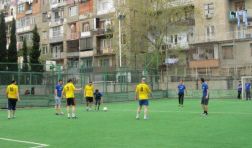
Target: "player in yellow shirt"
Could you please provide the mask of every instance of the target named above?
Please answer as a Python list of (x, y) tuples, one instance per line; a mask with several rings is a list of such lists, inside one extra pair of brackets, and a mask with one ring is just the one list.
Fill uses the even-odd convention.
[(91, 81), (90, 80), (89, 84), (87, 84), (84, 88), (84, 94), (86, 101), (86, 106), (87, 108), (86, 109), (87, 111), (92, 110), (92, 106), (94, 99), (94, 87)]
[(140, 111), (141, 113), (142, 106), (144, 106), (144, 119), (147, 119), (148, 109), (149, 102), (148, 99), (149, 99), (149, 95), (151, 95), (151, 91), (149, 87), (145, 82), (145, 78), (142, 78), (142, 82), (141, 83), (137, 85), (135, 92), (136, 94), (135, 99), (138, 100), (139, 100), (139, 106), (137, 110), (136, 120), (137, 119), (139, 119)]
[[(67, 102), (67, 110), (68, 118), (70, 119), (71, 117), (75, 119), (77, 118), (75, 112), (76, 112), (76, 108), (75, 105), (76, 107), (75, 98), (75, 91), (77, 90), (81, 90), (76, 88), (75, 89), (74, 83), (73, 85), (72, 79), (69, 79), (67, 84), (64, 86), (63, 91), (63, 96), (66, 98)], [(72, 109), (71, 115), (70, 112), (70, 106)]]
[(20, 101), (19, 92), (18, 85), (17, 87), (16, 82), (14, 79), (9, 86), (8, 84), (6, 91), (6, 95), (8, 99), (8, 119), (15, 118), (16, 105), (17, 101)]

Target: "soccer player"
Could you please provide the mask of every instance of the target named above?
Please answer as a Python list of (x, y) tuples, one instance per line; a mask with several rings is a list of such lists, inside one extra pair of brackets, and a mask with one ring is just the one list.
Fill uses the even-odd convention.
[[(74, 84), (73, 83), (72, 79), (69, 79), (67, 84), (64, 86), (63, 91), (63, 96), (66, 98), (67, 102), (67, 115), (69, 120), (71, 117), (75, 119), (77, 118), (75, 113), (76, 111), (75, 97), (75, 93), (73, 93), (77, 90), (82, 90), (80, 89), (75, 88)], [(70, 107), (72, 108), (72, 112), (70, 114)]]
[(186, 90), (186, 86), (184, 85), (184, 81), (182, 80), (180, 80), (180, 84), (178, 86), (178, 95), (179, 103), (179, 107), (183, 107), (184, 99), (184, 94)]
[(203, 115), (207, 116), (208, 114), (208, 107), (209, 97), (208, 84), (206, 83), (204, 78), (201, 78), (202, 92), (202, 98), (201, 103), (204, 113), (203, 111)]
[(94, 94), (95, 100), (95, 110), (98, 110), (99, 112), (99, 108), (102, 101), (102, 97), (101, 99), (102, 95), (99, 91), (100, 90), (96, 89)]
[(55, 96), (55, 107), (56, 115), (61, 115), (65, 114), (61, 111), (61, 103), (62, 97), (63, 85), (63, 81), (61, 80), (59, 80), (55, 88), (54, 94)]
[(94, 87), (91, 81), (90, 80), (89, 84), (87, 84), (84, 88), (84, 94), (86, 101), (86, 109), (87, 111), (92, 110), (93, 99), (94, 95)]
[(136, 86), (135, 95), (136, 93), (135, 98), (137, 100), (139, 100), (139, 106), (137, 110), (136, 120), (137, 119), (139, 119), (140, 114), (142, 107), (143, 105), (144, 107), (144, 119), (147, 119), (148, 118), (147, 114), (148, 116), (148, 107), (149, 103), (148, 98), (149, 100), (149, 95), (151, 95), (151, 91), (149, 87), (145, 82), (145, 78), (142, 78), (142, 79), (141, 83)]
[(8, 84), (6, 91), (6, 95), (8, 99), (8, 119), (15, 118), (16, 105), (17, 101), (20, 101), (19, 90), (15, 80), (13, 80), (9, 86)]
[(250, 93), (251, 87), (251, 83), (247, 81), (245, 84), (246, 98), (246, 100), (251, 100), (251, 91)]
[(239, 81), (239, 83), (237, 87), (238, 94), (237, 98), (240, 99), (241, 99), (242, 87), (241, 81)]

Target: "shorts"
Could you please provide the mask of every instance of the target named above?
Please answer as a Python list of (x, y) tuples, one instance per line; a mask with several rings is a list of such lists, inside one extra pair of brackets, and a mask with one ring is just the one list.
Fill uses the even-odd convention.
[(61, 102), (62, 98), (57, 96), (55, 96), (55, 105), (61, 105)]
[(75, 99), (73, 98), (67, 98), (67, 106), (75, 106)]
[(148, 106), (149, 105), (149, 101), (147, 100), (139, 100), (139, 106)]
[(206, 96), (203, 96), (201, 102), (202, 105), (208, 105), (209, 101), (209, 96), (207, 99)]
[(93, 97), (86, 97), (86, 102), (92, 103), (93, 101)]
[(16, 110), (16, 105), (17, 99), (15, 99), (9, 98), (8, 101), (8, 110)]

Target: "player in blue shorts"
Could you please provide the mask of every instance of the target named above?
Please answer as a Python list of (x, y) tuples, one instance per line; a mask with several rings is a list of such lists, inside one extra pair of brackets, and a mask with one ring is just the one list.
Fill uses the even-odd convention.
[(178, 95), (179, 103), (179, 107), (183, 107), (184, 99), (184, 95), (186, 90), (186, 86), (184, 85), (184, 81), (182, 80), (180, 80), (180, 84), (178, 86)]
[(55, 107), (56, 115), (61, 115), (65, 114), (61, 111), (61, 103), (62, 97), (63, 85), (63, 81), (61, 80), (60, 79), (55, 87), (54, 96), (55, 94)]
[(208, 84), (206, 83), (204, 78), (201, 78), (202, 92), (202, 96), (201, 103), (204, 113), (203, 111), (203, 115), (207, 116), (208, 114), (208, 109), (209, 97)]

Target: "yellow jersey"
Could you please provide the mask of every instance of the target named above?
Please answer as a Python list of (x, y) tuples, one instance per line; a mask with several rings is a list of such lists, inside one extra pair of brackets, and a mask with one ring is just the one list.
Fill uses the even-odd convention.
[(9, 99), (18, 99), (18, 86), (14, 84), (11, 84), (7, 86), (6, 93)]
[(138, 99), (141, 100), (147, 100), (149, 97), (149, 93), (150, 95), (151, 91), (149, 87), (146, 83), (141, 83), (137, 85), (136, 90), (136, 94), (138, 95)]
[(75, 96), (74, 97), (75, 85), (74, 87), (73, 83), (68, 83), (64, 86), (63, 90), (63, 94), (64, 93), (66, 98), (68, 99), (69, 98), (74, 98)]
[(94, 95), (94, 86), (93, 85), (89, 85), (89, 84), (85, 86), (84, 91), (85, 97), (93, 97)]

